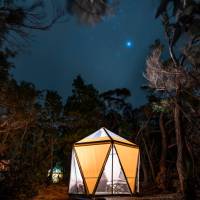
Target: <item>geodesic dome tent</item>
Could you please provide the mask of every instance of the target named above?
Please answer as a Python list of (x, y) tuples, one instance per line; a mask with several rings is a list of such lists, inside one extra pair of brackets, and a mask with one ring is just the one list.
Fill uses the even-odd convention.
[(71, 170), (69, 188), (69, 194), (92, 195), (111, 195), (132, 194), (139, 191), (139, 147), (135, 144), (119, 136), (105, 128), (102, 128), (85, 138), (75, 143), (72, 150), (71, 166)]

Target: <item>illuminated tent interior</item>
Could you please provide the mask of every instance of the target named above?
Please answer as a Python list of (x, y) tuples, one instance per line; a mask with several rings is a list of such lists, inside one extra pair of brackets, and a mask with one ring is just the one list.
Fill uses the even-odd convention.
[(102, 128), (85, 138), (75, 143), (72, 151), (71, 166), (71, 170), (69, 188), (69, 194), (94, 195), (115, 195), (128, 194), (130, 195), (136, 192), (139, 192), (139, 147), (135, 144), (119, 136), (105, 128)]

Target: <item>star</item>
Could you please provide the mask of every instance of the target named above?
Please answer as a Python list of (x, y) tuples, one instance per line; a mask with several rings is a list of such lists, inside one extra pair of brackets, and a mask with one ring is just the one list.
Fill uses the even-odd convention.
[(127, 40), (125, 46), (126, 44), (126, 48), (133, 48), (133, 44), (131, 40)]

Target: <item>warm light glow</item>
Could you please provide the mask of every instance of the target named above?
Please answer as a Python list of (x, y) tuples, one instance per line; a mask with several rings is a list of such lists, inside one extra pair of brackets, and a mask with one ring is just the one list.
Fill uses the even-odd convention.
[[(97, 131), (77, 142), (74, 146), (72, 152), (71, 171), (70, 178), (69, 193), (74, 194), (94, 194), (98, 195), (111, 194), (133, 194), (136, 190), (135, 184), (139, 177), (139, 174), (137, 174), (138, 164), (139, 150), (138, 146), (131, 142), (112, 132), (105, 128), (102, 128)], [(138, 184), (137, 186), (137, 191), (139, 191)]]
[[(59, 181), (63, 179), (63, 174), (61, 170), (62, 169), (60, 169), (56, 167), (53, 169), (52, 178), (52, 182), (54, 183), (56, 183), (61, 182)], [(51, 170), (48, 171), (48, 175), (49, 177), (50, 173)]]

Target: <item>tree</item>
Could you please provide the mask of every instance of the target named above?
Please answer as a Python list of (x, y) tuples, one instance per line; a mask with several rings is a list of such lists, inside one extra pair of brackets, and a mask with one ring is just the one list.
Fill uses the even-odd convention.
[(77, 76), (74, 80), (72, 86), (73, 84), (74, 89), (72, 91), (72, 96), (69, 97), (66, 103), (65, 110), (66, 113), (70, 112), (77, 111), (83, 114), (84, 115), (90, 115), (90, 113), (93, 114), (101, 109), (102, 104), (100, 100), (99, 99), (99, 93), (90, 83), (89, 85), (85, 84), (81, 76)]
[(21, 39), (26, 41), (29, 34), (29, 30), (33, 29), (46, 30), (53, 26), (60, 17), (64, 15), (64, 9), (60, 8), (52, 1), (53, 13), (53, 18), (47, 24), (47, 20), (44, 14), (44, 10), (45, 4), (43, 0), (36, 1), (31, 4), (28, 5), (30, 6), (25, 6), (21, 4), (16, 1), (10, 0), (3, 0), (1, 1), (0, 2), (0, 47), (7, 47), (9, 46), (12, 50), (15, 46), (16, 47), (20, 48), (21, 44)]
[[(74, 80), (72, 85), (73, 85), (72, 95), (68, 97), (67, 101), (65, 105), (64, 110), (65, 115), (69, 121), (73, 125), (72, 129), (75, 128), (84, 128), (85, 126), (86, 130), (90, 128), (89, 130), (94, 130), (99, 127), (100, 127), (102, 123), (101, 118), (102, 120), (104, 106), (102, 102), (99, 97), (99, 92), (95, 89), (93, 85), (89, 84), (85, 84), (85, 83), (81, 77), (82, 76), (77, 76)], [(86, 131), (81, 130), (84, 132)]]
[[(177, 148), (177, 162), (176, 162), (180, 185), (179, 189), (181, 193), (185, 194), (189, 187), (188, 183), (191, 165), (191, 156), (190, 151), (188, 148), (186, 137), (186, 133), (182, 128), (182, 121), (186, 119), (190, 124), (192, 116), (183, 110), (187, 108), (186, 104), (190, 104), (190, 108), (194, 108), (196, 105), (187, 101), (187, 98), (182, 98), (189, 95), (194, 99), (198, 98), (198, 95), (196, 91), (199, 91), (199, 83), (198, 79), (199, 75), (199, 70), (197, 69), (198, 59), (193, 58), (193, 64), (190, 57), (194, 57), (199, 50), (198, 46), (199, 38), (199, 26), (200, 22), (199, 17), (199, 5), (194, 1), (172, 1), (174, 10), (172, 16), (170, 16), (170, 11), (168, 8), (170, 1), (166, 1), (162, 0), (157, 12), (156, 17), (161, 16), (162, 18), (164, 28), (168, 41), (169, 52), (170, 58), (163, 62), (160, 57), (163, 50), (162, 45), (157, 45), (152, 51), (152, 53), (147, 60), (147, 67), (145, 76), (149, 82), (149, 86), (158, 91), (162, 91), (165, 97), (169, 96), (172, 100)], [(184, 33), (188, 34), (187, 45), (182, 44), (184, 49), (192, 49), (195, 51), (190, 56), (184, 52), (180, 52), (175, 49), (175, 45), (180, 37), (184, 37)]]
[[(132, 96), (131, 95), (130, 91), (128, 89), (124, 88), (116, 88), (118, 89), (110, 90), (109, 90), (100, 94), (100, 97), (104, 103), (105, 107), (105, 117), (109, 127), (116, 131), (123, 131), (119, 129), (123, 129), (127, 131), (128, 131), (128, 121), (131, 122), (128, 120), (132, 120), (132, 108), (131, 104), (127, 102), (128, 97)], [(126, 127), (124, 126), (126, 123)]]
[(114, 10), (117, 4), (117, 2), (116, 0), (112, 1), (104, 0), (67, 0), (67, 8), (68, 12), (72, 14), (77, 16), (80, 22), (91, 25), (94, 25), (99, 22), (103, 20), (105, 17), (114, 13)]
[(49, 182), (53, 181), (52, 180), (52, 176), (54, 167), (58, 161), (58, 157), (56, 158), (55, 154), (57, 149), (59, 148), (59, 135), (60, 137), (59, 127), (61, 122), (62, 116), (63, 107), (61, 98), (56, 91), (51, 91), (47, 90), (44, 102), (43, 118), (42, 122), (43, 122), (42, 126), (45, 127), (48, 132), (49, 136), (50, 150), (51, 157), (50, 155), (50, 165)]

